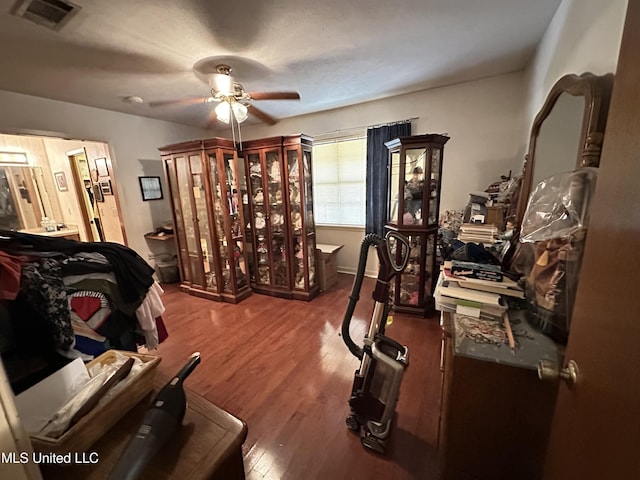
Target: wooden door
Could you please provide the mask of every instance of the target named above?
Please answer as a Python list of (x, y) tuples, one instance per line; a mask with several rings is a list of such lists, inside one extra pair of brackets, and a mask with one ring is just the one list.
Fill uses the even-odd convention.
[(563, 381), (559, 392), (548, 450), (545, 473), (545, 479), (614, 479), (639, 478), (640, 470), (640, 274), (640, 88), (640, 65), (637, 61), (637, 53), (640, 49), (640, 0), (629, 0), (628, 10), (617, 69), (595, 196), (593, 202), (588, 236), (565, 361), (572, 359), (578, 364), (580, 375), (579, 382), (572, 390)]

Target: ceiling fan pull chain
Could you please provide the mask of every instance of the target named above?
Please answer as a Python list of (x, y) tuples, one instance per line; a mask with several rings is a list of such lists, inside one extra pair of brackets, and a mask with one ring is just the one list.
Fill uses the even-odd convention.
[(241, 129), (240, 122), (238, 122), (238, 132), (239, 142), (240, 150), (242, 150), (242, 142)]
[(230, 123), (232, 131), (232, 136), (234, 144), (235, 146), (236, 140), (235, 135), (235, 131), (234, 122), (235, 116), (232, 109), (230, 109)]

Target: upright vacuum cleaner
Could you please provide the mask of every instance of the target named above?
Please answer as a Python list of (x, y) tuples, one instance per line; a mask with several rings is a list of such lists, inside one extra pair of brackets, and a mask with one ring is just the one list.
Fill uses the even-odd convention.
[[(348, 429), (361, 434), (361, 442), (364, 446), (382, 454), (385, 450), (385, 444), (390, 432), (403, 375), (408, 363), (408, 349), (384, 334), (388, 316), (393, 306), (389, 299), (390, 281), (404, 270), (409, 260), (410, 246), (406, 238), (397, 232), (390, 232), (383, 238), (375, 234), (367, 234), (362, 242), (358, 267), (348, 305), (342, 324), (342, 337), (350, 352), (362, 362), (355, 374), (350, 400), (351, 413), (345, 418)], [(376, 248), (380, 265), (373, 297), (375, 303), (368, 332), (364, 338), (364, 348), (359, 347), (351, 338), (349, 328), (359, 296), (364, 276), (368, 253), (370, 245)]]

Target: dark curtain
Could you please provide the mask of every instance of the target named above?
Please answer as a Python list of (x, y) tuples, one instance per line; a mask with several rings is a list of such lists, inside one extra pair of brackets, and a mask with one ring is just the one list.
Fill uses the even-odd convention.
[(388, 151), (384, 143), (399, 137), (411, 135), (411, 122), (403, 122), (394, 124), (371, 128), (367, 129), (367, 156), (366, 189), (366, 233), (384, 234), (384, 226), (387, 220), (387, 215), (388, 163)]

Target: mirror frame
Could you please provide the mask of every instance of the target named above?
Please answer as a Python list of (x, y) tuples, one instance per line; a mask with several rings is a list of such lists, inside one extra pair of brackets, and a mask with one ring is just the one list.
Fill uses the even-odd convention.
[(516, 213), (515, 224), (519, 228), (522, 222), (532, 188), (533, 173), (535, 166), (535, 154), (536, 142), (543, 123), (551, 112), (561, 94), (567, 93), (573, 96), (581, 96), (585, 98), (585, 103), (580, 140), (580, 147), (577, 152), (576, 163), (576, 168), (590, 166), (598, 168), (604, 136), (614, 76), (610, 74), (599, 76), (587, 72), (581, 75), (569, 74), (560, 78), (551, 89), (541, 109), (535, 118), (532, 125), (528, 152), (525, 156), (522, 173), (522, 181)]

